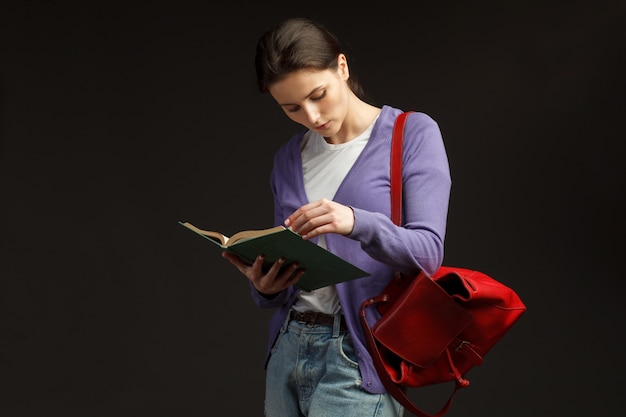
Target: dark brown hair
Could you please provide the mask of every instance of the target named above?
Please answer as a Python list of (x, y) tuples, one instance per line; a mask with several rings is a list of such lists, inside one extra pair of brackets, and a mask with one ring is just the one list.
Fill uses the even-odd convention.
[[(258, 88), (263, 93), (267, 93), (270, 86), (293, 72), (304, 69), (324, 70), (337, 68), (337, 57), (343, 52), (336, 36), (319, 23), (305, 18), (290, 18), (274, 26), (264, 33), (257, 43), (255, 61)], [(363, 96), (363, 90), (351, 73), (348, 84), (352, 91), (359, 97)]]

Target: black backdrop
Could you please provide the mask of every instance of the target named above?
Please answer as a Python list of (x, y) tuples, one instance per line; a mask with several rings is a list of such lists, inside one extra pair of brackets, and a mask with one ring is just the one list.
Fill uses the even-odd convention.
[[(211, 6), (204, 2), (123, 2), (3, 1), (0, 5), (0, 415), (4, 417), (43, 416), (262, 416), (267, 311), (258, 310), (250, 301), (247, 282), (209, 246), (176, 223), (182, 219), (230, 234), (241, 229), (271, 227), (272, 212), (268, 178), (272, 153), (299, 127), (288, 120), (272, 101), (255, 90), (253, 63), (254, 43), (262, 31), (282, 18), (299, 15), (320, 19), (338, 34), (372, 102), (427, 112), (440, 123), (454, 176), (444, 263), (481, 269), (519, 291), (529, 311), (489, 355), (485, 364), (468, 375), (473, 384), (458, 395), (448, 416), (580, 416), (609, 414), (624, 392), (623, 234), (624, 196), (623, 139), (626, 5), (622, 2), (415, 2), (396, 5), (324, 2), (246, 5), (231, 3)], [(413, 397), (428, 409), (435, 410), (440, 392), (423, 391)]]

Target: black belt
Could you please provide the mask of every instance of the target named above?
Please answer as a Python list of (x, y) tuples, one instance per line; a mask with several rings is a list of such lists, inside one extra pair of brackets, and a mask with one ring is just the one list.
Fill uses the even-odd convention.
[[(289, 316), (290, 319), (309, 324), (319, 324), (328, 326), (332, 327), (334, 324), (334, 315), (330, 314), (321, 313), (321, 312), (310, 311), (298, 312), (300, 311), (291, 310)], [(343, 316), (341, 317), (340, 330), (348, 330)]]

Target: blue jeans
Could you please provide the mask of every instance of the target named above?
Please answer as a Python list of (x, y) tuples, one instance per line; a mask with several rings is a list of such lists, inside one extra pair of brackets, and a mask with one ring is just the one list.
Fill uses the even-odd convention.
[(288, 319), (283, 326), (271, 353), (266, 376), (265, 417), (403, 417), (403, 409), (389, 394), (372, 394), (362, 389), (359, 369), (350, 334), (345, 330), (340, 329), (339, 315), (335, 317), (335, 326), (308, 324)]

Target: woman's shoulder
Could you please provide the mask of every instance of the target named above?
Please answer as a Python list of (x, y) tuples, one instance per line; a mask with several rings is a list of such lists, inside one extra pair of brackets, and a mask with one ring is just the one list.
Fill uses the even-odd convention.
[(375, 127), (376, 135), (380, 135), (391, 139), (393, 127), (396, 120), (399, 115), (405, 112), (409, 112), (405, 124), (405, 131), (413, 132), (417, 130), (433, 128), (438, 129), (438, 124), (430, 115), (422, 111), (414, 110), (407, 110), (387, 105), (382, 106), (380, 114)]
[(389, 124), (393, 124), (398, 116), (403, 113), (408, 112), (410, 113), (407, 118), (407, 123), (436, 123), (436, 121), (427, 113), (423, 111), (410, 109), (402, 109), (388, 105), (383, 105), (380, 112), (379, 120), (383, 123)]

